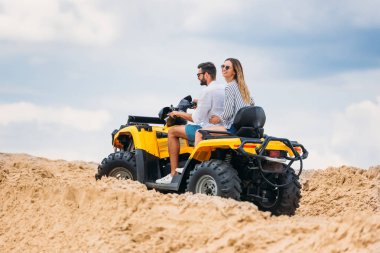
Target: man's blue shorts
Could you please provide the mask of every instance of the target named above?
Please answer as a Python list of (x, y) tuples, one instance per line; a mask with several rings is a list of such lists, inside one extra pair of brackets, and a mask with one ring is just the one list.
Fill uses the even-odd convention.
[(195, 134), (198, 129), (201, 129), (201, 126), (197, 125), (193, 125), (189, 124), (185, 126), (185, 132), (188, 140), (193, 141), (195, 141)]

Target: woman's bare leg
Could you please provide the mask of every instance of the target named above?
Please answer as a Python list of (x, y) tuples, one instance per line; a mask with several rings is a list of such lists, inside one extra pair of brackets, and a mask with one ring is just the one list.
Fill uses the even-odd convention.
[[(223, 126), (212, 126), (214, 127), (203, 128), (199, 130), (205, 130), (222, 131), (227, 131), (225, 127)], [(196, 132), (194, 146), (196, 146), (202, 139), (202, 134), (198, 132), (198, 129)], [(219, 135), (217, 134), (210, 134), (213, 135)]]

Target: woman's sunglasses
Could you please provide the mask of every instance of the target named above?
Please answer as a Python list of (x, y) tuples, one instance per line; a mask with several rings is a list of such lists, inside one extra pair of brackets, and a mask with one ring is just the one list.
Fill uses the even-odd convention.
[(232, 67), (231, 66), (227, 66), (223, 64), (222, 66), (221, 64), (221, 68), (227, 70), (228, 70)]

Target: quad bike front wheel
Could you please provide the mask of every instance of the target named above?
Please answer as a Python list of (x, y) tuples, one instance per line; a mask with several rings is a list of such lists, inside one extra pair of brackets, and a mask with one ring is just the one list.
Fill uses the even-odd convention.
[(194, 193), (200, 193), (208, 195), (225, 197), (226, 198), (240, 199), (241, 187), (240, 182), (241, 182), (237, 172), (230, 164), (220, 160), (212, 159), (212, 160), (203, 162), (200, 164), (196, 165), (194, 170), (190, 172), (189, 180), (188, 178), (187, 183), (187, 187), (186, 191)]
[(111, 154), (106, 158), (102, 161), (98, 168), (98, 173), (95, 175), (96, 179), (100, 179), (102, 176), (113, 177), (124, 180), (128, 179), (132, 180), (136, 180), (137, 178), (136, 166), (136, 162), (134, 154), (130, 152), (116, 152)]

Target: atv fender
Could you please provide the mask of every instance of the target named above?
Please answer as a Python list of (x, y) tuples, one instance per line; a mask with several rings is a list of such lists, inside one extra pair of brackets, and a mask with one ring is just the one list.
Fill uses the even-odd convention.
[[(160, 159), (169, 157), (168, 148), (168, 138), (167, 140), (168, 129), (167, 127), (153, 126), (129, 126), (119, 130), (118, 132), (114, 134), (113, 144), (115, 148), (123, 149), (123, 144), (119, 140), (119, 136), (127, 135), (132, 137), (135, 149), (143, 150), (151, 155), (155, 156), (160, 158)], [(188, 141), (184, 139), (180, 138), (180, 154), (188, 153), (189, 154), (193, 151), (193, 147), (189, 146)]]
[(240, 138), (236, 137), (238, 138), (234, 138), (214, 139), (204, 140), (198, 143), (198, 144), (194, 149), (189, 158), (190, 159), (194, 159), (200, 161), (205, 161), (210, 159), (212, 152), (218, 149), (234, 149), (238, 148), (241, 143), (241, 142)]
[(132, 137), (134, 143), (135, 149), (139, 149), (144, 150), (150, 154), (159, 157), (158, 147), (157, 146), (157, 142), (153, 141), (151, 141), (156, 139), (156, 131), (153, 131), (152, 127), (150, 126), (130, 126), (123, 128), (116, 133), (114, 137), (114, 146), (118, 148), (122, 148), (123, 147), (121, 143), (119, 141), (119, 136), (124, 135), (128, 135)]
[[(257, 151), (262, 145), (265, 139), (264, 138), (260, 139), (245, 139), (238, 137), (235, 138), (226, 138), (210, 139), (201, 141), (194, 149), (189, 158), (201, 161), (209, 160), (211, 156), (212, 152), (218, 149), (227, 149), (238, 150), (244, 141), (243, 150), (254, 155), (257, 155)], [(295, 156), (291, 149), (282, 142), (281, 141), (273, 140), (268, 143), (266, 147), (267, 150), (282, 150), (286, 151), (291, 157)]]

